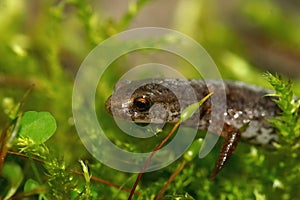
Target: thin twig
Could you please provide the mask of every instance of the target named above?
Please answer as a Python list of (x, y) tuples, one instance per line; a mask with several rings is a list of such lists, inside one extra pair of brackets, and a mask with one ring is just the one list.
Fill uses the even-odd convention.
[(7, 154), (19, 156), (20, 157), (29, 159), (29, 158), (35, 161), (40, 163), (44, 163), (44, 161), (40, 159), (28, 156), (24, 154), (10, 151), (8, 151)]
[(7, 150), (7, 140), (8, 142), (7, 132), (10, 126), (10, 124), (6, 124), (3, 130), (2, 131), (0, 138), (0, 145), (1, 143), (0, 150), (0, 173), (1, 173), (4, 162), (7, 152), (8, 148)]
[(135, 192), (137, 186), (142, 176), (149, 164), (152, 158), (157, 151), (168, 141), (175, 132), (180, 124), (181, 122), (181, 120), (179, 120), (174, 126), (167, 136), (164, 139), (154, 150), (147, 159), (145, 163), (136, 180), (131, 190), (131, 192), (128, 198), (128, 200), (131, 200)]
[(175, 178), (182, 170), (186, 164), (186, 162), (184, 159), (183, 161), (176, 170), (170, 177), (166, 183), (163, 187), (159, 192), (155, 199), (156, 200), (161, 200), (165, 192), (171, 183)]
[[(17, 112), (13, 118), (13, 119), (8, 122), (7, 123), (2, 131), (0, 138), (0, 145), (1, 143), (0, 150), (0, 173), (1, 173), (5, 158), (9, 148), (10, 143), (12, 140), (16, 135), (15, 133), (17, 132), (18, 126), (20, 121), (19, 118), (22, 114), (19, 110), (24, 104), (25, 100), (29, 94), (32, 90), (34, 86), (33, 83), (26, 91), (23, 95), (20, 101), (12, 108), (10, 112), (13, 110), (17, 109)], [(14, 125), (14, 129), (11, 133), (9, 130), (12, 126), (13, 124)]]

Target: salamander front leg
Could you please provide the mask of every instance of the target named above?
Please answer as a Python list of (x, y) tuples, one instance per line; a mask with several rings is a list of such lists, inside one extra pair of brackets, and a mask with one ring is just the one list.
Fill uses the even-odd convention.
[(210, 179), (214, 179), (219, 172), (223, 169), (225, 164), (228, 160), (235, 150), (241, 138), (241, 133), (245, 131), (245, 130), (248, 126), (248, 124), (243, 125), (242, 127), (238, 129), (230, 125), (225, 124), (223, 130), (222, 135), (226, 136), (225, 137), (225, 140), (223, 144), (220, 152), (218, 158), (217, 162), (215, 164), (214, 168), (210, 177)]

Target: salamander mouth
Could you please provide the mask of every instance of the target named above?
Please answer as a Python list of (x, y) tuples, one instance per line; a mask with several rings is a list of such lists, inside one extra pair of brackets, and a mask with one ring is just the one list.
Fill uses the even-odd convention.
[(144, 127), (149, 125), (151, 123), (145, 123), (137, 122), (139, 123), (134, 123), (137, 125), (141, 127)]
[(105, 103), (105, 109), (106, 109), (108, 113), (112, 115), (111, 106), (111, 100), (112, 96), (109, 96)]

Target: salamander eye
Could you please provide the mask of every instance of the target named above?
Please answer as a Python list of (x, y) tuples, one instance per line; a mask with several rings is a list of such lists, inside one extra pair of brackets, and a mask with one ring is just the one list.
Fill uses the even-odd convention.
[(143, 97), (138, 97), (134, 99), (133, 104), (136, 109), (136, 110), (141, 111), (145, 111), (149, 109), (152, 105), (152, 103), (148, 97), (142, 96)]

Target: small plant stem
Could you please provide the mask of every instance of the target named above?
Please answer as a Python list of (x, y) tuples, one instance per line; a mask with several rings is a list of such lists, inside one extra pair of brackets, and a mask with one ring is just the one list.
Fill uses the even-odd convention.
[(7, 124), (6, 125), (2, 131), (0, 138), (0, 145), (1, 143), (0, 150), (0, 173), (1, 173), (5, 158), (8, 150), (7, 147), (8, 135), (7, 137), (8, 130), (10, 126), (11, 125)]
[(24, 77), (12, 76), (5, 75), (5, 76), (0, 75), (0, 87), (4, 87), (21, 88), (29, 88), (33, 86), (31, 85), (35, 85), (36, 87), (36, 89), (41, 89), (42, 82), (39, 79), (35, 78), (30, 78), (24, 79)]
[(40, 175), (36, 166), (36, 164), (32, 158), (29, 158), (30, 162), (33, 172), (34, 175), (39, 183), (42, 184), (42, 180)]
[(179, 120), (174, 126), (167, 136), (165, 137), (159, 145), (157, 145), (153, 152), (150, 155), (146, 161), (142, 169), (138, 175), (138, 176), (131, 190), (131, 192), (128, 198), (128, 200), (131, 200), (135, 192), (137, 186), (143, 174), (150, 162), (155, 153), (168, 141), (175, 132), (179, 126), (181, 122), (181, 120)]
[[(9, 148), (9, 144), (15, 136), (17, 134), (15, 134), (18, 128), (20, 120), (19, 116), (23, 115), (22, 114), (19, 110), (24, 104), (24, 102), (27, 97), (33, 88), (34, 85), (31, 85), (24, 94), (18, 104), (11, 110), (17, 109), (17, 112), (11, 121), (7, 123), (1, 133), (0, 140), (0, 173), (1, 173), (5, 158)], [(13, 125), (15, 130), (14, 129), (11, 133), (10, 129)]]
[[(16, 194), (8, 200), (14, 200), (25, 199), (25, 197), (29, 197), (35, 195), (39, 195), (46, 192), (47, 190), (46, 186), (40, 186), (40, 187), (33, 189), (29, 191), (24, 192), (20, 192)], [(0, 200), (2, 200), (1, 198)]]
[(176, 170), (170, 177), (166, 183), (163, 187), (159, 192), (155, 199), (156, 200), (161, 200), (165, 192), (169, 186), (175, 178), (182, 170), (186, 164), (187, 162), (184, 160), (183, 160)]
[(36, 158), (31, 157), (20, 153), (9, 151), (8, 150), (7, 154), (13, 155), (24, 158), (30, 159), (40, 163), (43, 163), (43, 160)]
[[(102, 179), (92, 176), (91, 175), (91, 180), (93, 180), (97, 182), (100, 182), (106, 185), (119, 189), (124, 191), (129, 192), (131, 191), (131, 189), (118, 185)], [(85, 175), (81, 172), (79, 172), (74, 170), (70, 170), (70, 172), (81, 176), (83, 176)], [(139, 195), (141, 193), (136, 192), (135, 194)]]

